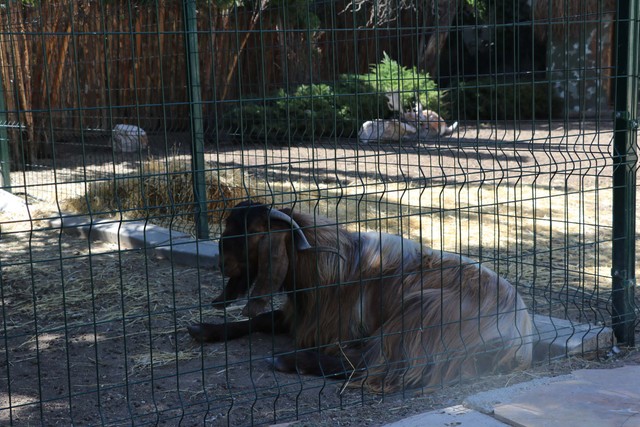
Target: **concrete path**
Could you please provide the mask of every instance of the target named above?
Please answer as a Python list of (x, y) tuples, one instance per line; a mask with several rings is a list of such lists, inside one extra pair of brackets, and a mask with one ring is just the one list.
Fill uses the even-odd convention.
[(627, 366), (615, 369), (600, 369), (578, 370), (569, 375), (551, 378), (543, 378), (509, 387), (481, 393), (468, 397), (462, 405), (418, 415), (387, 425), (387, 427), (452, 427), (484, 427), (505, 426), (530, 427), (640, 427), (640, 366)]

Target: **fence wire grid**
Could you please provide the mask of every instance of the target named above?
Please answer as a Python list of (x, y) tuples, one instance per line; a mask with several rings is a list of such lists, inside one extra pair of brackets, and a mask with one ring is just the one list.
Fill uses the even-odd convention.
[[(635, 282), (635, 243), (640, 21), (640, 1), (371, 1), (71, 1), (5, 1), (0, 10), (0, 243), (0, 422), (4, 425), (268, 425), (298, 420), (320, 426), (351, 422), (379, 425), (396, 420), (417, 402), (446, 403), (440, 390), (490, 384), (495, 375), (513, 375), (569, 356), (599, 361), (616, 344), (633, 348), (640, 330)], [(233, 208), (251, 199), (252, 208)]]

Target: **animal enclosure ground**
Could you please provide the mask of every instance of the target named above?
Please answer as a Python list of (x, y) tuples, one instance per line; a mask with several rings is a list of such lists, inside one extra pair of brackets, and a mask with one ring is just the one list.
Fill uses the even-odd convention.
[[(208, 266), (189, 268), (155, 258), (143, 250), (129, 250), (116, 244), (81, 240), (49, 227), (45, 221), (21, 222), (13, 218), (0, 218), (2, 339), (0, 343), (0, 408), (0, 424), (12, 419), (15, 425), (123, 424), (150, 425), (243, 425), (301, 419), (300, 425), (379, 425), (420, 411), (454, 404), (473, 392), (584, 367), (612, 367), (640, 361), (635, 351), (608, 358), (606, 353), (545, 364), (522, 373), (483, 378), (429, 394), (379, 397), (356, 389), (343, 389), (343, 382), (272, 372), (264, 358), (291, 347), (288, 338), (258, 335), (224, 344), (198, 345), (188, 337), (185, 326), (200, 320), (221, 321), (238, 317), (242, 306), (229, 307), (226, 312), (213, 310), (209, 303), (222, 287), (221, 277)], [(438, 248), (462, 252), (487, 263), (519, 286), (532, 311), (583, 321), (610, 322), (608, 307), (611, 207), (611, 163), (609, 149), (611, 132), (575, 126), (538, 129), (462, 128), (461, 138), (394, 146), (387, 144), (362, 146), (350, 141), (327, 141), (290, 147), (265, 147), (259, 144), (209, 146), (207, 164), (222, 174), (241, 171), (239, 182), (255, 196), (280, 203), (297, 202), (299, 208), (333, 217), (350, 229), (377, 229), (402, 234)], [(84, 190), (82, 162), (69, 156), (56, 171), (58, 179), (71, 176), (69, 184), (52, 181), (50, 169), (11, 174), (16, 184), (50, 183), (25, 189), (39, 191), (34, 218), (47, 218), (56, 202)], [(122, 161), (122, 175), (139, 172), (134, 161)], [(102, 173), (109, 168), (96, 157), (87, 170)], [(155, 144), (153, 155), (170, 155)]]
[[(59, 230), (21, 231), (17, 225), (2, 232), (2, 263), (10, 266), (3, 269), (2, 308), (5, 321), (0, 351), (0, 405), (4, 410), (0, 412), (0, 420), (18, 425), (125, 424), (132, 418), (137, 425), (202, 425), (204, 420), (209, 425), (269, 423), (301, 417), (302, 425), (379, 425), (419, 411), (456, 403), (472, 392), (506, 385), (539, 376), (562, 374), (575, 367), (595, 366), (599, 367), (620, 366), (621, 360), (590, 360), (575, 358), (537, 367), (524, 373), (488, 377), (423, 396), (407, 391), (404, 401), (397, 396), (381, 398), (356, 389), (342, 389), (343, 382), (272, 372), (264, 358), (275, 352), (285, 350), (291, 345), (287, 338), (259, 335), (223, 344), (197, 345), (186, 333), (185, 326), (199, 318), (201, 303), (204, 317), (220, 321), (223, 313), (207, 308), (208, 302), (220, 289), (221, 280), (216, 272), (173, 265), (165, 260), (157, 260), (140, 250), (123, 250), (114, 244), (86, 241), (60, 234)], [(627, 362), (638, 363), (638, 357), (629, 352)], [(239, 312), (240, 306), (228, 309), (228, 317)], [(320, 407), (327, 412), (316, 414)], [(350, 408), (343, 412), (334, 408)]]

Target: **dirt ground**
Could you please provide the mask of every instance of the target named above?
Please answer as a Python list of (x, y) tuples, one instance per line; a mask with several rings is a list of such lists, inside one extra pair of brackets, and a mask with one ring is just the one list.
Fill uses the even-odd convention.
[[(0, 424), (30, 425), (160, 425), (169, 426), (274, 424), (292, 422), (297, 426), (377, 426), (432, 409), (459, 404), (467, 395), (540, 377), (560, 375), (581, 368), (609, 368), (640, 363), (640, 353), (635, 349), (622, 348), (619, 354), (603, 348), (599, 353), (546, 362), (521, 373), (491, 376), (435, 390), (380, 396), (359, 389), (345, 388), (341, 381), (272, 372), (265, 358), (291, 347), (289, 338), (257, 335), (222, 344), (198, 345), (187, 335), (185, 327), (196, 320), (220, 321), (237, 319), (242, 305), (229, 307), (226, 312), (211, 309), (210, 300), (221, 290), (222, 278), (210, 266), (186, 267), (155, 258), (146, 250), (130, 250), (121, 245), (77, 239), (47, 225), (45, 208), (35, 221), (24, 222), (12, 217), (0, 217), (0, 264), (2, 325), (0, 344)], [(601, 177), (610, 176), (608, 154), (609, 133), (578, 125), (548, 129), (481, 129), (458, 141), (412, 145), (398, 149), (387, 147), (358, 147), (348, 143), (321, 148), (314, 146), (243, 150), (231, 145), (210, 147), (210, 160), (227, 169), (242, 168), (253, 176), (274, 181), (311, 181), (328, 186), (345, 186), (369, 179), (380, 182), (411, 181), (418, 185), (467, 183), (530, 182), (577, 192), (598, 187)], [(601, 310), (593, 305), (585, 311)], [(635, 333), (640, 341), (640, 324)]]
[[(208, 301), (221, 287), (220, 277), (212, 271), (176, 266), (165, 260), (156, 260), (139, 250), (123, 251), (113, 244), (83, 241), (60, 234), (58, 230), (3, 233), (3, 264), (13, 264), (3, 269), (3, 298), (4, 338), (1, 345), (0, 381), (0, 420), (18, 425), (117, 425), (133, 423), (137, 425), (228, 425), (271, 424), (299, 419), (298, 425), (379, 425), (431, 409), (457, 404), (470, 394), (540, 377), (564, 374), (578, 368), (610, 368), (640, 361), (639, 352), (626, 349), (614, 356), (607, 351), (538, 365), (525, 372), (482, 378), (429, 393), (407, 392), (403, 395), (379, 397), (358, 389), (343, 389), (343, 382), (273, 372), (265, 360), (268, 355), (292, 348), (288, 338), (257, 335), (224, 344), (198, 345), (186, 333), (185, 326), (198, 318), (201, 303), (208, 321), (224, 315), (207, 308)], [(239, 306), (228, 310), (231, 317), (240, 310)], [(21, 261), (30, 261), (25, 272)]]

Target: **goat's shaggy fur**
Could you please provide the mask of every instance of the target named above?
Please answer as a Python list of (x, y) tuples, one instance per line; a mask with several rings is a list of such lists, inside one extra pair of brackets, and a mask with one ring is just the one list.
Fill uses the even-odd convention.
[[(460, 255), (435, 250), (395, 235), (379, 233), (351, 233), (326, 219), (284, 210), (294, 220), (293, 224), (269, 218), (270, 207), (245, 203), (235, 208), (227, 222), (221, 243), (223, 272), (230, 277), (245, 276), (240, 282), (244, 288), (254, 284), (245, 313), (251, 317), (258, 315), (273, 292), (286, 291), (287, 299), (282, 309), (282, 325), (272, 327), (288, 332), (294, 338), (296, 350), (309, 349), (321, 352), (311, 357), (311, 365), (321, 363), (324, 359), (336, 361), (351, 375), (351, 385), (361, 384), (375, 392), (394, 391), (402, 388), (427, 387), (455, 381), (497, 369), (504, 370), (528, 367), (532, 356), (532, 323), (525, 304), (510, 283), (479, 263)], [(327, 367), (304, 369), (308, 365), (290, 357), (273, 358), (275, 368), (321, 374), (333, 371)], [(217, 325), (203, 324), (190, 327), (191, 334), (198, 339), (212, 341), (240, 336), (239, 332), (228, 335), (212, 334)], [(235, 289), (234, 295), (247, 289)]]

